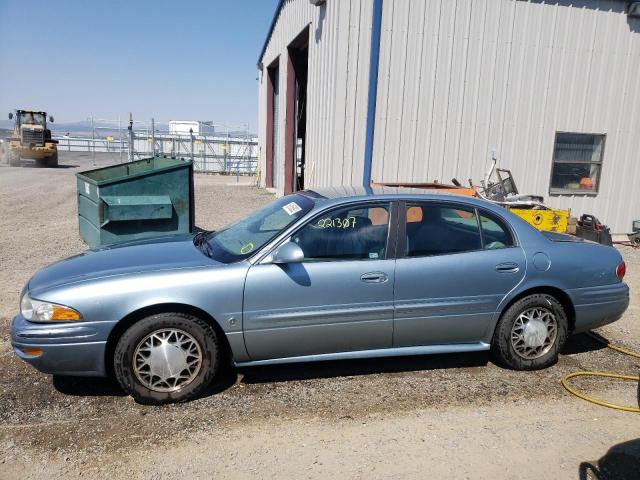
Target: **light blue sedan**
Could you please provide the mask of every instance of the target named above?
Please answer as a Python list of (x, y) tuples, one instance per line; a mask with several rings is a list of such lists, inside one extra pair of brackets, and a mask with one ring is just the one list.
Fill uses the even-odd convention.
[(305, 191), (278, 199), (224, 230), (134, 242), (93, 250), (48, 266), (34, 275), (22, 291), (20, 313), (12, 321), (11, 338), (17, 355), (45, 373), (91, 376), (115, 375), (123, 389), (140, 402), (156, 404), (187, 400), (198, 395), (225, 368), (310, 361), (491, 350), (499, 363), (512, 369), (539, 369), (553, 364), (568, 335), (618, 320), (629, 305), (629, 289), (622, 279), (626, 268), (619, 253), (613, 248), (558, 234), (540, 232), (495, 204), (473, 198), (404, 189), (339, 188)]

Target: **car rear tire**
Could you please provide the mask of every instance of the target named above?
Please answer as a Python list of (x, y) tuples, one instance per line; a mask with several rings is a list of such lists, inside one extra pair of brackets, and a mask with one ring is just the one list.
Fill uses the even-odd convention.
[(114, 353), (114, 373), (121, 387), (139, 403), (151, 405), (156, 405), (189, 401), (199, 395), (211, 383), (217, 372), (220, 362), (219, 339), (211, 325), (193, 316), (180, 313), (163, 313), (144, 318), (131, 326), (118, 341)]
[(568, 322), (566, 314), (560, 302), (552, 296), (547, 294), (533, 294), (518, 300), (503, 313), (495, 330), (492, 343), (492, 351), (498, 363), (515, 370), (534, 370), (546, 368), (556, 363), (558, 359), (558, 354), (565, 342), (568, 334)]

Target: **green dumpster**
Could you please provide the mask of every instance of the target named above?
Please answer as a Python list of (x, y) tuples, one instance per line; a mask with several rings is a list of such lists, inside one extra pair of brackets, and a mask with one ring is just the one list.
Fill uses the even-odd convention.
[(194, 223), (193, 169), (192, 162), (188, 160), (154, 157), (131, 162), (77, 173), (77, 185), (79, 228), (82, 239), (92, 248), (120, 242), (162, 235), (192, 232)]

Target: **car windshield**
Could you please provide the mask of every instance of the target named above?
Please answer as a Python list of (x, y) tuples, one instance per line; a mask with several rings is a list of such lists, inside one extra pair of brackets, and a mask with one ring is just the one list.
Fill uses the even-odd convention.
[(19, 124), (35, 124), (43, 126), (45, 125), (45, 115), (40, 113), (30, 112), (21, 112), (19, 115)]
[(279, 233), (311, 210), (315, 204), (312, 199), (302, 195), (296, 194), (280, 198), (233, 224), (225, 229), (207, 236), (206, 241), (202, 241), (196, 236), (193, 241), (203, 252), (215, 260), (226, 263), (230, 263), (247, 258), (265, 245)]

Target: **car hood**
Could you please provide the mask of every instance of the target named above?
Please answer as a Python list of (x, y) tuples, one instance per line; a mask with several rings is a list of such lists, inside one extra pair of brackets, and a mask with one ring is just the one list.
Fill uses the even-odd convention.
[(37, 272), (30, 280), (27, 286), (28, 291), (109, 276), (181, 268), (191, 268), (220, 265), (219, 263), (206, 256), (193, 244), (193, 235), (175, 235), (118, 244), (91, 250), (84, 253), (52, 264)]

